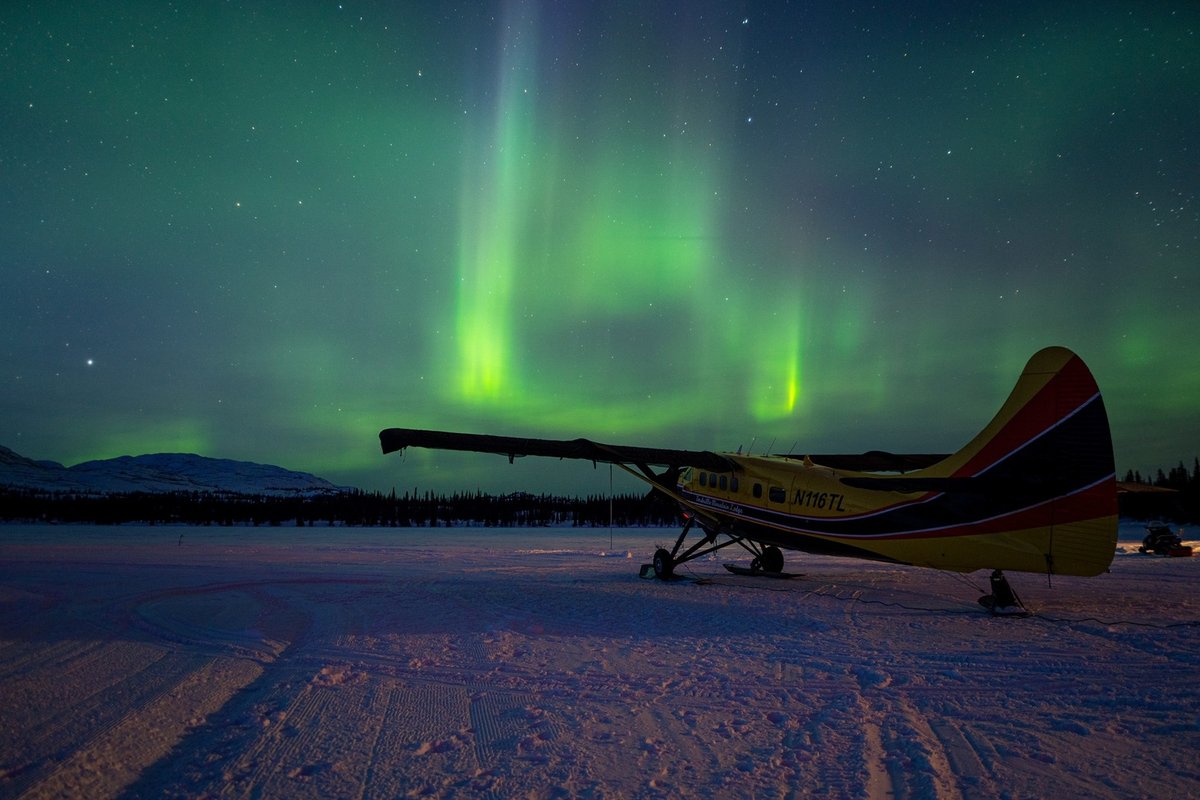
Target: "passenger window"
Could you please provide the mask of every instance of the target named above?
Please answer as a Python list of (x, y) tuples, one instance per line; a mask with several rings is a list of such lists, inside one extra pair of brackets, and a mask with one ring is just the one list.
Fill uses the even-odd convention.
[(727, 490), (727, 477), (723, 475), (719, 479), (719, 486), (721, 490)]
[(699, 475), (699, 483), (701, 487), (707, 487), (707, 473), (702, 471)]
[(770, 487), (769, 492), (769, 498), (771, 502), (780, 503), (784, 503), (786, 499), (786, 493), (784, 489), (780, 487)]
[(762, 485), (759, 483), (754, 483), (752, 493), (754, 498), (762, 498)]
[(731, 476), (730, 480), (730, 484), (731, 490), (736, 493), (739, 489), (739, 484), (738, 480), (735, 476)]

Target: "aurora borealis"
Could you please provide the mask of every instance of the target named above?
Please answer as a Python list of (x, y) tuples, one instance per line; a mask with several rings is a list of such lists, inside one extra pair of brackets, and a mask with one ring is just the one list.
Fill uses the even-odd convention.
[(394, 426), (703, 449), (839, 452), (956, 450), (993, 416), (1031, 353), (1051, 343), (1072, 347), (1089, 363), (1107, 399), (1119, 470), (1167, 466), (1200, 452), (1200, 7), (1191, 2), (1131, 3), (557, 3), (513, 2), (8, 3), (0, 14), (0, 335), (0, 442), (27, 456), (67, 462), (164, 450), (273, 463), (369, 489), (408, 488), (602, 492), (609, 484), (588, 465), (506, 463), (494, 457), (411, 451), (402, 459), (380, 455), (376, 432)]

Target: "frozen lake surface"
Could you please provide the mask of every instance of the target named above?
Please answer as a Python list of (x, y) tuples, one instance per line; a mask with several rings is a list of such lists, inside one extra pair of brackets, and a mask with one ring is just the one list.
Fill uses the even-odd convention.
[(1110, 574), (1091, 579), (1009, 574), (1033, 618), (993, 619), (976, 603), (987, 577), (787, 553), (792, 581), (732, 576), (720, 564), (740, 557), (733, 548), (682, 569), (691, 580), (666, 583), (636, 577), (656, 546), (674, 541), (671, 530), (615, 530), (573, 529), (395, 529), (0, 526), (0, 797), (352, 797), (451, 796), (979, 798), (1010, 797), (1194, 797), (1200, 795), (1200, 559), (1136, 555), (1142, 529), (1128, 525)]

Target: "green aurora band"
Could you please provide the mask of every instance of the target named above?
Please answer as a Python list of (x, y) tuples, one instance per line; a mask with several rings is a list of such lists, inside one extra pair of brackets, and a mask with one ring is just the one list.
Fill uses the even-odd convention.
[[(571, 147), (587, 134), (564, 125), (538, 125), (569, 99), (542, 90), (546, 83), (537, 72), (537, 24), (526, 4), (503, 27), (497, 65), (484, 73), (496, 76), (493, 106), (485, 115), (493, 122), (467, 146), (461, 193), (456, 353), (446, 353), (457, 374), (442, 376), (447, 402), (478, 407), (510, 424), (546, 419), (562, 430), (586, 430), (600, 423), (634, 435), (652, 432), (697, 413), (736, 417), (749, 413), (760, 423), (789, 417), (797, 409), (802, 336), (799, 321), (800, 297), (765, 285), (760, 292), (739, 290), (735, 299), (717, 278), (722, 265), (738, 272), (737, 259), (719, 251), (718, 156), (708, 135), (673, 131), (677, 111), (668, 110), (647, 126), (671, 133), (630, 143), (597, 138), (584, 147)], [(696, 392), (686, 379), (711, 363), (734, 364), (745, 359), (747, 373), (734, 376), (745, 391), (718, 395), (718, 406)], [(630, 393), (621, 377), (649, 354), (660, 367), (656, 391)], [(613, 327), (642, 333), (614, 354)], [(761, 309), (751, 333), (724, 320), (754, 313), (751, 308)], [(721, 118), (735, 112), (708, 101), (701, 116)], [(563, 353), (563, 321), (578, 322), (578, 330), (566, 331), (570, 347)], [(567, 356), (575, 374), (547, 368)], [(600, 109), (599, 117), (619, 117), (621, 109)], [(597, 383), (618, 386), (616, 393), (597, 392)], [(746, 308), (731, 312), (732, 300)]]
[(1049, 343), (1074, 347), (1096, 372), (1112, 419), (1119, 469), (1166, 466), (1200, 452), (1200, 291), (1200, 158), (1200, 10), (1194, 4), (928, 5), (854, 12), (840, 4), (695, 4), (686, 10), (630, 3), (566, 4), (515, 0), (491, 4), (316, 3), (169, 6), (147, 0), (93, 6), (46, 2), (0, 14), (3, 116), (0, 326), (3, 342), (0, 442), (30, 457), (73, 462), (128, 453), (183, 451), (281, 464), (359, 486), (590, 492), (608, 488), (589, 466), (506, 464), (494, 458), (413, 452), (387, 460), (378, 453), (377, 430), (395, 425), (709, 449), (831, 451), (956, 449), (992, 417), (1030, 354)]

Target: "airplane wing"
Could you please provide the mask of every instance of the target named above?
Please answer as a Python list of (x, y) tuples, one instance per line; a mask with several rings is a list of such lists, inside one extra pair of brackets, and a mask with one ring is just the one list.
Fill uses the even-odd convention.
[(491, 453), (507, 456), (510, 461), (519, 456), (537, 456), (639, 466), (645, 473), (648, 465), (665, 466), (676, 470), (688, 466), (720, 472), (730, 472), (741, 469), (734, 461), (711, 451), (694, 451), (605, 444), (586, 439), (556, 440), (395, 428), (380, 431), (381, 448), (385, 454), (413, 447)]
[[(585, 460), (600, 463), (665, 466), (676, 469), (689, 466), (719, 472), (732, 472), (741, 469), (735, 461), (713, 451), (699, 451), (606, 444), (587, 439), (558, 440), (397, 428), (380, 431), (381, 446), (385, 454), (413, 447), (500, 454), (509, 457), (510, 461), (517, 457), (532, 456)], [(876, 450), (858, 454), (816, 454), (808, 456), (814, 463), (840, 470), (872, 472), (906, 472), (926, 467), (945, 459), (947, 454), (895, 454)], [(805, 457), (789, 454), (779, 458), (796, 459)]]

